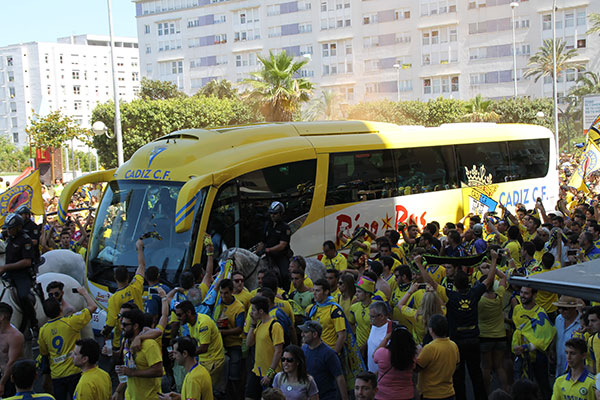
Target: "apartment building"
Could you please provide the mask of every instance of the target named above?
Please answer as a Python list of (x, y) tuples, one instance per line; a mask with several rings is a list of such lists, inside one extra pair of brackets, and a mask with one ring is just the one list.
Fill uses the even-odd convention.
[[(89, 128), (92, 110), (99, 103), (103, 103), (113, 98), (113, 84), (110, 53), (110, 44), (108, 36), (86, 35), (78, 35), (59, 39), (55, 42), (34, 42), (0, 47), (0, 134), (9, 138), (20, 147), (27, 143), (26, 126), (34, 114), (43, 115), (58, 109), (75, 120), (84, 127)], [(115, 41), (115, 51), (119, 98), (126, 101), (131, 101), (139, 90), (140, 71), (137, 39), (133, 38), (117, 37)]]
[[(349, 103), (378, 99), (426, 100), (440, 96), (467, 99), (479, 94), (490, 99), (513, 96), (513, 25), (515, 30), (518, 96), (552, 96), (551, 79), (523, 79), (529, 59), (552, 34), (552, 0), (519, 0), (513, 12), (510, 0), (297, 0), (292, 1), (258, 0), (133, 0), (136, 6), (142, 76), (174, 82), (189, 95), (213, 79), (227, 79), (238, 83), (259, 67), (256, 56), (284, 50), (299, 58), (304, 57), (309, 61), (300, 74), (316, 83), (319, 88), (337, 92)], [(597, 71), (600, 60), (600, 39), (585, 34), (589, 27), (588, 14), (600, 11), (600, 0), (558, 0), (556, 19), (557, 37), (565, 41), (568, 48), (576, 48), (579, 54), (577, 60), (585, 62), (588, 69)], [(571, 69), (559, 77), (558, 90), (562, 97), (577, 79), (577, 71)]]

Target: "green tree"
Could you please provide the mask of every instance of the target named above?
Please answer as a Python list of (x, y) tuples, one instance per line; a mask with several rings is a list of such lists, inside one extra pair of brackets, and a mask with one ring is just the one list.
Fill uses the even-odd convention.
[(169, 81), (153, 80), (142, 78), (140, 85), (140, 91), (138, 95), (141, 99), (148, 100), (162, 100), (174, 98), (183, 98), (187, 97), (184, 93), (178, 90), (177, 85)]
[(239, 98), (239, 94), (230, 81), (225, 79), (221, 80), (211, 80), (198, 91), (193, 96), (203, 96), (207, 97), (214, 96), (218, 98), (226, 98), (235, 99)]
[(323, 90), (320, 97), (312, 99), (308, 104), (306, 109), (303, 114), (303, 120), (311, 121), (320, 120), (334, 120), (342, 118), (342, 111), (339, 102), (339, 94), (329, 90)]
[[(528, 64), (529, 68), (525, 73), (523, 77), (534, 77), (535, 83), (541, 78), (548, 76), (553, 77), (553, 49), (554, 43), (551, 39), (547, 39), (537, 53), (530, 57)], [(556, 68), (558, 77), (567, 69), (573, 69), (582, 70), (585, 65), (581, 62), (572, 60), (578, 55), (577, 49), (566, 49), (566, 43), (562, 40), (557, 40), (556, 49)]]
[(478, 95), (467, 102), (464, 106), (466, 113), (462, 118), (463, 121), (474, 122), (495, 122), (499, 121), (500, 117), (496, 112), (491, 109), (493, 101), (488, 99), (483, 99), (479, 93)]
[(589, 94), (600, 94), (600, 74), (590, 71), (586, 71), (581, 73), (576, 81), (577, 85), (571, 89), (570, 94), (577, 96), (583, 96)]
[(4, 136), (0, 134), (0, 171), (5, 172), (20, 172), (24, 169), (29, 166), (29, 147), (27, 146), (20, 150), (8, 139)]
[[(491, 104), (490, 109), (500, 116), (498, 123), (516, 123), (542, 125), (552, 130), (553, 127), (553, 106), (551, 98), (531, 99), (524, 97), (520, 97), (516, 99), (512, 98), (495, 101)], [(541, 111), (544, 115), (541, 119), (538, 115)]]
[[(194, 97), (163, 100), (145, 100), (139, 99), (121, 105), (121, 117), (123, 137), (123, 148), (125, 160), (129, 159), (138, 148), (155, 139), (171, 132), (183, 129), (204, 128), (251, 123), (260, 121), (260, 116), (242, 101), (233, 99), (219, 99), (215, 97)], [(107, 168), (116, 166), (116, 141), (103, 135), (94, 137), (94, 146), (98, 151), (101, 164)], [(109, 135), (113, 135), (114, 117), (114, 103), (109, 102), (96, 106), (92, 114), (92, 121), (103, 121), (108, 128)]]
[(600, 13), (590, 13), (588, 17), (590, 22), (591, 28), (585, 33), (589, 35), (596, 33), (600, 33)]
[(432, 127), (434, 126), (438, 126), (445, 123), (452, 123), (459, 122), (464, 112), (463, 102), (456, 99), (447, 99), (440, 97), (437, 99), (428, 101), (427, 105), (428, 107), (427, 122), (423, 125)]
[(60, 148), (66, 142), (72, 139), (78, 139), (85, 143), (89, 143), (89, 130), (83, 128), (68, 116), (63, 115), (59, 109), (50, 113), (44, 117), (40, 117), (38, 114), (34, 114), (30, 120), (26, 131), (29, 136), (29, 142), (32, 147), (39, 149), (53, 149)]
[(253, 100), (258, 100), (262, 102), (261, 111), (267, 121), (291, 121), (303, 102), (307, 102), (312, 94), (314, 86), (311, 82), (298, 76), (300, 70), (309, 60), (303, 60), (295, 63), (292, 56), (288, 56), (284, 50), (276, 55), (270, 52), (268, 57), (257, 57), (264, 67), (260, 70), (251, 73), (252, 78), (243, 81), (252, 88), (248, 93), (248, 97)]

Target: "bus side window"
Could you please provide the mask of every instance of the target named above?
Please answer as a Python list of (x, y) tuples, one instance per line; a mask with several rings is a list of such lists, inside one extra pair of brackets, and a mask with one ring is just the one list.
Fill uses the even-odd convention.
[(399, 195), (421, 193), (451, 189), (457, 187), (457, 175), (456, 173), (453, 152), (451, 146), (437, 146), (435, 147), (426, 147), (397, 149), (393, 150), (395, 164), (398, 183), (398, 189)]
[(480, 143), (462, 144), (456, 146), (456, 153), (458, 158), (459, 174), (462, 183), (466, 185), (473, 186), (473, 180), (470, 185), (467, 175), (466, 170), (472, 171), (474, 165), (478, 172), (483, 171), (482, 166), (485, 170), (484, 177), (478, 176), (479, 180), (491, 176), (492, 183), (501, 183), (510, 180), (510, 167), (507, 146), (506, 142), (492, 142), (488, 143)]
[(546, 176), (548, 172), (549, 164), (549, 147), (550, 143), (549, 139), (528, 139), (530, 140), (508, 141), (510, 160), (511, 172), (510, 180), (520, 180), (538, 178)]
[[(268, 209), (272, 201), (279, 201), (283, 203), (286, 209), (284, 220), (289, 223), (308, 213), (311, 207), (316, 175), (316, 159), (294, 162), (273, 166), (250, 172), (230, 181), (220, 188), (211, 212), (209, 223), (209, 234), (211, 229), (222, 235), (228, 247), (251, 247), (261, 240), (266, 220), (269, 220)], [(219, 228), (225, 232), (218, 232)]]
[(328, 186), (326, 205), (332, 205), (392, 197), (396, 195), (396, 178), (393, 163), (391, 150), (375, 150), (373, 151), (337, 153), (330, 154)]

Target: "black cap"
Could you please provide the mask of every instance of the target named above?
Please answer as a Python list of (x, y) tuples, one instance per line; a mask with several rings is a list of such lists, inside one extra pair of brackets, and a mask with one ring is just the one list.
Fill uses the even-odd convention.
[(310, 331), (318, 333), (320, 337), (322, 333), (322, 328), (319, 322), (310, 320), (308, 320), (303, 324), (297, 327), (303, 331)]

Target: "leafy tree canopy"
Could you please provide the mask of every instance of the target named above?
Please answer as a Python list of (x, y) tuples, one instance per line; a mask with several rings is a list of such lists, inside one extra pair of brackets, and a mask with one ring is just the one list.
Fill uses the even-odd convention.
[(30, 121), (26, 131), (29, 136), (29, 143), (35, 148), (43, 149), (54, 148), (60, 148), (63, 143), (72, 139), (78, 139), (85, 143), (89, 142), (88, 138), (90, 134), (88, 130), (83, 128), (68, 116), (62, 115), (61, 110), (56, 110), (41, 118), (38, 114), (34, 114)]
[(178, 90), (177, 85), (169, 81), (153, 80), (142, 78), (140, 91), (138, 96), (142, 99), (147, 100), (162, 100), (176, 98), (183, 98), (187, 97), (186, 94)]

